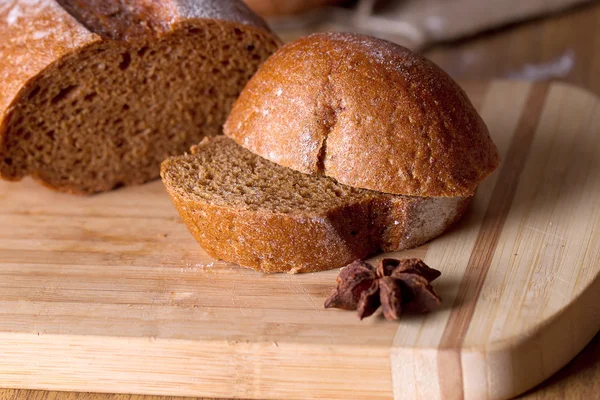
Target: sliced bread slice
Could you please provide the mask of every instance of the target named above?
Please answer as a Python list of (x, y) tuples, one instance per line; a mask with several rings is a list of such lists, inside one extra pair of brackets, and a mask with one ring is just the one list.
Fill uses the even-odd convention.
[(471, 197), (432, 198), (393, 195), (345, 186), (326, 176), (307, 175), (263, 159), (238, 145), (231, 139), (221, 136), (206, 139), (189, 154), (169, 158), (162, 163), (161, 176), (173, 202), (192, 234), (210, 256), (264, 272), (313, 272), (341, 267), (356, 259), (366, 257), (380, 251), (402, 250), (422, 244), (439, 235), (462, 216)]

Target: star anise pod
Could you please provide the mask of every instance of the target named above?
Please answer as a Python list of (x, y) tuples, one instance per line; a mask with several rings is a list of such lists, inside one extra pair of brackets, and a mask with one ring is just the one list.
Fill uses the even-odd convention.
[(441, 275), (440, 271), (430, 268), (421, 259), (381, 259), (376, 267), (362, 260), (358, 260), (343, 268), (337, 278), (337, 286), (326, 301), (325, 308), (338, 308), (346, 310), (357, 310), (360, 319), (370, 316), (381, 306), (385, 318), (389, 320), (397, 320), (403, 311), (424, 313), (430, 311), (440, 304), (441, 300), (434, 291), (430, 283)]

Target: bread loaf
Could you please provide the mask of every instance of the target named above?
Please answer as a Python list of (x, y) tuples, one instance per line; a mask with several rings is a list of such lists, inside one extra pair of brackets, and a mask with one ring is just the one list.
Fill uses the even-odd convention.
[(122, 185), (138, 184), (159, 177), (159, 163), (170, 155), (182, 153), (204, 137), (220, 134), (222, 125), (242, 87), (266, 58), (278, 47), (279, 42), (262, 21), (239, 0), (170, 0), (160, 1), (132, 0), (13, 0), (0, 3), (0, 177), (10, 180), (18, 180), (28, 175), (55, 189), (75, 193), (93, 193), (109, 190)]
[(436, 237), (462, 216), (479, 182), (498, 166), (498, 154), (485, 125), (462, 90), (434, 64), (394, 44), (373, 38), (349, 34), (317, 34), (300, 39), (283, 47), (266, 62), (244, 88), (224, 126), (225, 134), (233, 139), (219, 138), (204, 142), (189, 155), (170, 158), (162, 164), (162, 177), (174, 203), (193, 235), (211, 256), (266, 272), (310, 272), (339, 267), (381, 251), (402, 250), (420, 245)]
[(461, 88), (444, 72), (432, 62), (396, 44), (375, 38), (353, 34), (325, 33), (305, 37), (284, 46), (265, 63), (248, 83), (236, 102), (224, 128), (225, 134), (251, 151), (276, 163), (305, 173), (327, 175), (344, 184), (389, 193), (415, 196), (460, 197), (471, 196), (479, 183), (495, 169), (499, 162), (498, 154), (484, 123)]
[(162, 164), (162, 178), (173, 202), (190, 231), (210, 256), (264, 272), (312, 272), (341, 267), (358, 258), (364, 258), (379, 251), (400, 250), (417, 246), (439, 235), (463, 214), (469, 202), (469, 197), (439, 198), (392, 195), (346, 186), (329, 177), (307, 175), (273, 163), (244, 149), (229, 138), (222, 136), (205, 140), (189, 154), (170, 158)]

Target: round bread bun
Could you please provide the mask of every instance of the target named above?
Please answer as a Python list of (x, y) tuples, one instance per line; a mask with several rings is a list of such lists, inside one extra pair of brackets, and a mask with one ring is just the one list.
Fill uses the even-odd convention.
[(499, 156), (483, 121), (462, 89), (434, 63), (401, 46), (376, 38), (346, 33), (326, 33), (307, 36), (284, 46), (268, 59), (244, 88), (224, 126), (224, 132), (242, 146), (275, 163), (309, 174), (324, 174), (346, 185), (394, 194), (433, 197), (467, 197), (474, 193), (478, 184), (499, 165)]
[(244, 0), (254, 11), (262, 16), (267, 17), (290, 15), (296, 14), (328, 5), (340, 4), (344, 0)]

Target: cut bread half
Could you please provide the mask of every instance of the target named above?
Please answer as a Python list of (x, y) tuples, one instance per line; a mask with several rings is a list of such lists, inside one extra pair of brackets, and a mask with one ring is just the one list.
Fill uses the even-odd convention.
[[(124, 185), (139, 184), (159, 177), (160, 163), (168, 156), (185, 152), (204, 137), (221, 133), (221, 127), (241, 89), (262, 63), (279, 46), (279, 39), (239, 0), (200, 0), (196, 1), (170, 0), (151, 2), (139, 0), (115, 1), (40, 0), (34, 1), (16, 0), (13, 7), (0, 7), (0, 132), (0, 178), (17, 181), (28, 175), (50, 187), (67, 192), (85, 194), (105, 191)], [(12, 10), (19, 10), (17, 18), (11, 18)]]
[(241, 92), (224, 126), (224, 133), (249, 150), (280, 165), (310, 174), (329, 176), (346, 185), (392, 194), (429, 197), (467, 197), (473, 195), (478, 185), (498, 167), (499, 161), (498, 153), (484, 122), (465, 93), (452, 78), (431, 61), (399, 45), (373, 37), (347, 33), (318, 33), (287, 43), (263, 64)]
[(252, 153), (228, 138), (221, 136), (206, 139), (189, 154), (169, 158), (162, 163), (161, 176), (173, 202), (190, 231), (207, 253), (213, 257), (265, 272), (313, 272), (341, 267), (356, 259), (367, 257), (381, 250), (386, 251), (400, 250), (420, 245), (439, 235), (462, 216), (470, 201), (471, 197), (433, 198), (393, 195), (355, 188), (341, 184), (326, 176), (309, 175), (278, 165)]

